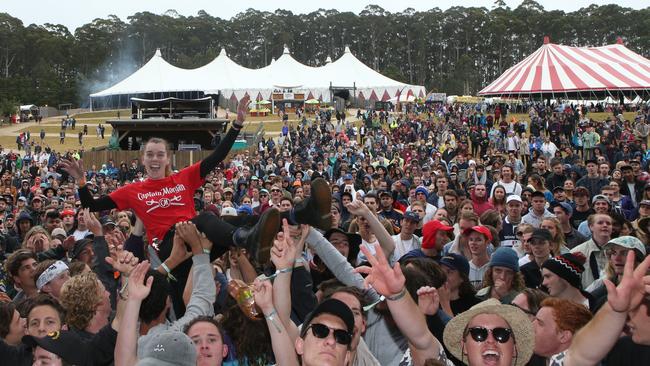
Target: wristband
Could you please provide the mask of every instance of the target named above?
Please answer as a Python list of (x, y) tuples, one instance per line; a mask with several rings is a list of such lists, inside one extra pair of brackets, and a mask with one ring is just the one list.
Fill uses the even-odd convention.
[(273, 324), (275, 328), (278, 333), (281, 333), (282, 331), (280, 327), (277, 323), (274, 316), (278, 314), (274, 308), (273, 311), (269, 314), (264, 316), (265, 318), (266, 319)]
[(278, 314), (276, 313), (278, 312), (274, 309), (273, 308), (272, 312), (271, 312), (267, 315), (265, 315), (265, 318), (271, 320), (273, 319), (274, 315)]
[(297, 258), (294, 262), (294, 266), (300, 264), (304, 264), (306, 262), (304, 258), (300, 257), (301, 258)]
[(171, 271), (167, 265), (163, 262), (160, 266), (167, 272), (167, 276), (169, 280), (176, 281), (178, 280), (171, 274)]
[(401, 299), (405, 296), (407, 292), (407, 291), (405, 286), (398, 294), (391, 296), (385, 296), (386, 300), (392, 301), (396, 301)]
[(211, 251), (210, 250), (206, 248), (202, 248), (203, 253), (206, 254), (210, 255), (211, 253)]
[(289, 267), (285, 268), (276, 270), (276, 274), (287, 273), (289, 273), (293, 271), (293, 267)]
[(122, 287), (119, 291), (118, 294), (121, 300), (127, 300), (128, 298), (128, 294), (125, 296), (124, 294), (127, 292), (129, 280), (129, 277), (125, 277), (124, 283)]

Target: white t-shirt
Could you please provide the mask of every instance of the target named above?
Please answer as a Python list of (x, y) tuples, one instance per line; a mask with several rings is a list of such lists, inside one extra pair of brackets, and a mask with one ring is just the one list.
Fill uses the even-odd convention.
[(404, 255), (410, 251), (421, 247), (421, 241), (419, 237), (413, 235), (411, 239), (407, 240), (401, 239), (400, 234), (391, 236), (395, 244), (395, 248), (391, 256), (391, 263), (395, 263)]

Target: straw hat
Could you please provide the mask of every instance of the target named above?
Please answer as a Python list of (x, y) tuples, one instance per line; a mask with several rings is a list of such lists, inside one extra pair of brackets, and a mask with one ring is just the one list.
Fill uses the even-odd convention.
[(462, 349), (461, 342), (468, 324), (474, 317), (480, 314), (494, 314), (500, 316), (508, 323), (513, 335), (517, 352), (515, 366), (524, 366), (532, 356), (535, 342), (533, 326), (527, 315), (521, 310), (514, 306), (501, 304), (497, 299), (490, 299), (475, 305), (468, 310), (454, 317), (445, 327), (443, 339), (447, 348), (457, 359), (461, 360), (466, 359)]

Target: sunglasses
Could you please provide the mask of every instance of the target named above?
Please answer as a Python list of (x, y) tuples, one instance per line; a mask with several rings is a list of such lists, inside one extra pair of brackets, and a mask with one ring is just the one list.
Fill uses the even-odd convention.
[(517, 231), (515, 235), (518, 236), (522, 236), (523, 234), (523, 232), (521, 231)]
[(272, 189), (271, 192), (282, 192), (278, 189)]
[(333, 331), (334, 338), (336, 342), (341, 345), (349, 345), (352, 339), (351, 334), (344, 330), (340, 329), (332, 329), (325, 325), (318, 323), (314, 323), (309, 326), (314, 336), (320, 339), (324, 339), (329, 336), (330, 331)]
[(508, 328), (498, 327), (492, 329), (488, 329), (483, 327), (473, 327), (467, 329), (466, 336), (467, 334), (471, 335), (472, 339), (477, 342), (482, 342), (486, 341), (489, 333), (491, 333), (496, 341), (500, 343), (506, 343), (511, 338), (512, 330)]

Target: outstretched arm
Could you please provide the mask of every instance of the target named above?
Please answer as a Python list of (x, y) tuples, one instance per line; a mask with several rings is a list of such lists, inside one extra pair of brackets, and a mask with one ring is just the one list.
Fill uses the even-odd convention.
[(608, 301), (590, 322), (581, 329), (574, 338), (563, 364), (567, 366), (576, 365), (593, 365), (598, 363), (603, 359), (616, 343), (620, 336), (626, 321), (629, 312), (638, 308), (642, 300), (650, 291), (650, 275), (645, 275), (650, 265), (650, 257), (646, 257), (644, 261), (634, 270), (634, 251), (629, 251), (624, 270), (623, 278), (617, 288), (608, 280), (604, 280), (608, 291)]
[(365, 217), (372, 231), (375, 235), (383, 251), (388, 259), (393, 252), (395, 247), (393, 239), (374, 213), (372, 213), (368, 207), (361, 201), (357, 200), (349, 203), (346, 207), (352, 214)]
[(59, 166), (72, 177), (74, 178), (78, 186), (79, 197), (83, 207), (89, 208), (91, 212), (95, 212), (105, 210), (109, 210), (117, 207), (116, 203), (108, 196), (103, 196), (98, 199), (94, 199), (87, 186), (83, 166), (82, 160), (67, 159), (63, 158), (59, 160)]
[(299, 332), (297, 327), (290, 318), (292, 302), (291, 295), (291, 279), (297, 251), (293, 238), (290, 237), (289, 226), (286, 219), (283, 222), (283, 231), (278, 233), (277, 237), (271, 250), (271, 259), (276, 268), (277, 276), (273, 283), (273, 294), (275, 306), (279, 318), (288, 332), (290, 340), (294, 342), (297, 337)]
[(440, 344), (432, 334), (427, 327), (425, 317), (409, 294), (405, 286), (405, 279), (398, 262), (391, 268), (380, 246), (376, 246), (376, 255), (372, 254), (368, 248), (362, 246), (361, 249), (367, 257), (371, 267), (363, 266), (356, 269), (357, 272), (369, 274), (365, 280), (365, 284), (371, 286), (379, 293), (386, 297), (386, 302), (393, 318), (400, 331), (408, 340), (415, 358), (423, 360), (431, 358), (437, 360), (440, 356)]
[(253, 285), (255, 302), (259, 306), (263, 313), (270, 333), (275, 360), (277, 365), (299, 366), (298, 361), (293, 344), (282, 322), (278, 318), (277, 312), (274, 308), (273, 297), (273, 290), (270, 281), (256, 279)]
[(239, 133), (243, 127), (243, 125), (250, 101), (248, 97), (246, 97), (240, 101), (238, 108), (237, 119), (224, 138), (210, 155), (201, 161), (200, 166), (200, 175), (203, 180), (218, 164), (224, 160), (231, 149)]
[(130, 281), (128, 285), (129, 296), (126, 305), (124, 313), (120, 322), (119, 330), (115, 346), (114, 361), (116, 366), (131, 366), (137, 364), (138, 319), (140, 307), (142, 302), (149, 294), (153, 280), (151, 276), (145, 280), (146, 274), (150, 266), (147, 260), (137, 265), (131, 273)]

